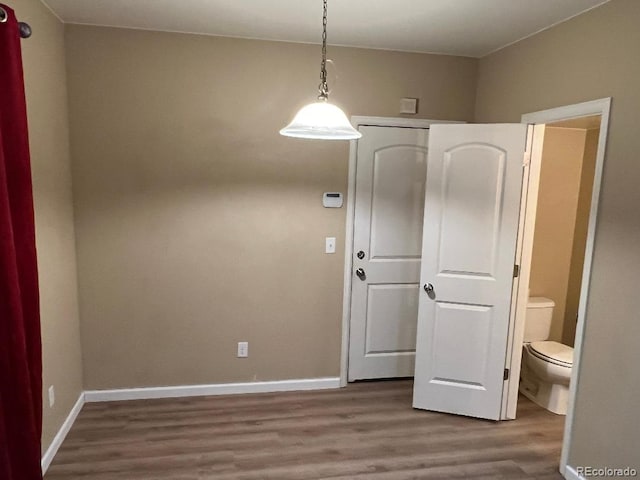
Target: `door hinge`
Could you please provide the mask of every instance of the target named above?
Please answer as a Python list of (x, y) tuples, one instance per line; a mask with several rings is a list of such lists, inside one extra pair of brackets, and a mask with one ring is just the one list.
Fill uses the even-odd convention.
[(514, 264), (513, 277), (515, 278), (519, 277), (520, 273), (520, 266), (516, 264), (515, 266)]
[(504, 371), (503, 376), (503, 380), (505, 380), (505, 381), (509, 379), (510, 371), (509, 369), (505, 368)]

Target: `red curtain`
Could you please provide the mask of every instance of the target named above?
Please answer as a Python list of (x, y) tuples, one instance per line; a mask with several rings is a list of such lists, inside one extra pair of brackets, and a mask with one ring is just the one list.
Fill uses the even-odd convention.
[(11, 8), (1, 5), (8, 15), (7, 21), (0, 24), (0, 480), (29, 480), (42, 479), (40, 464), (42, 416), (42, 368), (38, 286), (32, 189), (20, 39), (16, 17)]

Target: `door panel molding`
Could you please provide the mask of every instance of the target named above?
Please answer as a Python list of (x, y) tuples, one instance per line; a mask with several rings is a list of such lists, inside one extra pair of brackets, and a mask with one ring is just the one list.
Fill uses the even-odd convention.
[[(370, 220), (371, 228), (369, 246), (369, 261), (386, 260), (413, 260), (421, 258), (422, 236), (422, 227), (405, 238), (406, 245), (391, 245), (390, 239), (385, 238), (386, 232), (401, 229), (408, 226), (399, 224), (388, 226), (380, 231), (377, 229), (379, 222), (379, 216), (385, 217), (384, 212), (379, 215), (376, 213), (379, 194), (387, 199), (394, 195), (393, 189), (387, 188), (391, 182), (384, 180), (389, 178), (389, 174), (394, 175), (403, 170), (404, 165), (400, 165), (397, 159), (386, 160), (386, 156), (404, 150), (408, 150), (422, 156), (426, 167), (427, 148), (410, 145), (399, 144), (381, 148), (373, 152), (373, 178), (371, 188), (371, 205)], [(414, 207), (421, 218), (424, 205), (424, 184), (419, 192), (408, 191), (404, 194), (412, 194), (415, 198), (411, 199)], [(401, 251), (403, 246), (415, 251), (414, 255), (393, 254), (394, 247)], [(407, 165), (407, 173), (411, 178), (414, 165)], [(387, 164), (393, 161), (393, 165)], [(385, 205), (380, 205), (381, 209)], [(381, 156), (384, 152), (385, 157)], [(399, 218), (395, 220), (403, 220)]]
[[(404, 310), (417, 309), (419, 297), (419, 283), (415, 283), (369, 284), (367, 291), (367, 319), (371, 318), (372, 322), (366, 322), (365, 328), (364, 357), (377, 356), (388, 356), (393, 354), (406, 355), (411, 355), (415, 354), (415, 345), (407, 345), (411, 338), (415, 339), (416, 324), (403, 325), (398, 329), (390, 329), (388, 324), (384, 323), (384, 318), (377, 317), (370, 311), (377, 309), (387, 313), (391, 310), (398, 311), (400, 319)], [(375, 338), (373, 329), (377, 330), (383, 340), (388, 340), (402, 346), (406, 348), (388, 348)], [(402, 291), (404, 301), (400, 302), (386, 295), (390, 290)]]
[[(468, 143), (444, 152), (444, 159), (441, 190), (441, 205), (449, 207), (449, 199), (453, 200), (453, 209), (462, 208), (468, 211), (467, 224), (472, 223), (475, 233), (463, 238), (457, 238), (455, 242), (442, 242), (449, 230), (457, 228), (456, 221), (457, 217), (453, 215), (453, 222), (449, 222), (449, 208), (442, 208), (439, 223), (441, 233), (438, 246), (438, 271), (442, 274), (453, 274), (459, 276), (486, 277), (493, 280), (495, 274), (497, 253), (499, 249), (499, 220), (502, 214), (505, 174), (506, 152), (502, 149), (483, 143)], [(477, 186), (482, 184), (476, 180), (489, 176), (495, 177), (495, 181), (486, 184), (488, 194), (494, 197), (494, 208), (490, 211), (482, 211), (476, 210), (482, 203), (474, 201), (461, 203), (466, 193), (472, 191), (477, 195)], [(463, 270), (455, 266), (470, 262), (469, 253), (475, 253), (483, 248), (487, 248), (479, 258), (482, 264), (473, 269)], [(477, 245), (478, 238), (487, 238), (478, 230), (485, 229), (488, 225), (492, 231), (490, 245)], [(470, 182), (467, 174), (471, 169), (476, 173)], [(460, 185), (456, 184), (458, 172), (461, 179)], [(468, 224), (464, 229), (470, 229)]]

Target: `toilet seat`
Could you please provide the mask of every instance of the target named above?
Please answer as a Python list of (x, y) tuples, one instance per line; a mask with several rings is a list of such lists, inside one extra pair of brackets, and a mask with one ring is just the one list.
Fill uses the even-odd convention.
[(542, 360), (560, 366), (570, 368), (573, 366), (573, 348), (563, 344), (553, 341), (540, 341), (538, 342), (533, 342), (528, 345), (530, 353)]

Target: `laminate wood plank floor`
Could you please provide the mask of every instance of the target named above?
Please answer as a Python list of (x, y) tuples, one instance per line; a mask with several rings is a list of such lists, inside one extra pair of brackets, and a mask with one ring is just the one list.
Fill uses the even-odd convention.
[(45, 478), (49, 480), (89, 479), (94, 480), (300, 480), (323, 479), (344, 480), (477, 479), (562, 479), (558, 471), (564, 418), (547, 412), (521, 396), (516, 421), (494, 422), (412, 409), (412, 380), (352, 383), (345, 389), (282, 393), (202, 397), (86, 404), (54, 460)]

